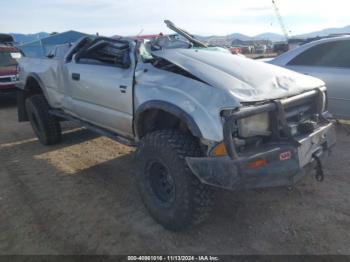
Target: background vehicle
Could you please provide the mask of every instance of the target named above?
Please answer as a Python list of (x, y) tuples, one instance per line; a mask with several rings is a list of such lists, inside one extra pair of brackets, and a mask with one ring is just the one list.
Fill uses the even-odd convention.
[(17, 65), (16, 58), (20, 58), (20, 54), (16, 48), (12, 46), (13, 39), (10, 35), (0, 34), (0, 95), (14, 94), (16, 90), (15, 84), (16, 84), (18, 80), (17, 69)]
[(14, 40), (12, 36), (8, 34), (4, 34), (0, 33), (0, 44), (7, 45), (12, 45), (14, 42)]
[(152, 217), (166, 228), (173, 230), (182, 230), (204, 220), (209, 214), (213, 201), (213, 187), (232, 190), (273, 186), (291, 185), (303, 177), (307, 168), (318, 167), (317, 176), (322, 178), (322, 170), (319, 157), (335, 144), (333, 125), (325, 117), (325, 87), (323, 81), (275, 66), (238, 56), (234, 56), (224, 49), (209, 47), (169, 21), (165, 21), (168, 27), (181, 35), (181, 39), (164, 36), (145, 43), (126, 38), (84, 37), (72, 45), (61, 43), (47, 55), (47, 59), (25, 57), (20, 60), (20, 80), (18, 96), (18, 112), (20, 121), (30, 121), (34, 131), (42, 143), (48, 145), (58, 143), (61, 138), (60, 119), (66, 119), (78, 122), (99, 133), (110, 137), (122, 143), (138, 147), (136, 154), (138, 169), (137, 179), (140, 194)]
[(5, 46), (1, 46), (0, 44), (0, 95), (2, 95), (15, 94), (16, 88), (15, 84), (18, 82), (17, 65), (17, 63), (15, 57), (19, 57), (20, 53), (13, 47)]
[(328, 90), (328, 102), (329, 110), (335, 117), (343, 119), (350, 119), (350, 36), (345, 36), (341, 37), (337, 37), (320, 40), (303, 45), (284, 54), (268, 62), (277, 65), (282, 66), (295, 71), (320, 78), (326, 83)]

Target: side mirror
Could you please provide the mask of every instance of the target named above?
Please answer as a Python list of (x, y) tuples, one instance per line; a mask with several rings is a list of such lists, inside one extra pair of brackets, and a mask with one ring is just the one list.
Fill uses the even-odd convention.
[(78, 53), (75, 53), (72, 57), (72, 61), (74, 62), (78, 62), (79, 61), (79, 57)]
[(51, 53), (46, 56), (46, 57), (50, 59), (52, 59), (54, 56), (55, 55)]

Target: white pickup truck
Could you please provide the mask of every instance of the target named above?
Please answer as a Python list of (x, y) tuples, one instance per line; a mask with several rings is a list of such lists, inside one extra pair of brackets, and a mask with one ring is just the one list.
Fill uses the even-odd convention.
[(182, 230), (202, 221), (207, 217), (213, 203), (213, 188), (235, 190), (274, 186), (290, 186), (306, 175), (305, 171), (316, 167), (316, 177), (321, 181), (323, 177), (320, 157), (336, 143), (333, 125), (326, 118), (326, 87), (321, 80), (272, 65), (231, 54), (222, 48), (210, 47), (167, 20), (166, 25), (177, 33), (179, 37), (160, 36), (148, 42), (125, 38), (114, 39), (94, 36), (86, 36), (73, 44), (63, 43), (47, 55), (47, 59), (24, 57), (19, 62), (18, 108), (20, 121), (30, 121), (34, 131), (41, 143), (48, 145), (57, 144), (61, 139), (60, 121), (64, 119), (75, 121), (103, 135), (108, 136), (128, 145), (137, 146), (136, 161), (138, 168), (137, 180), (142, 199), (153, 218), (169, 230)]

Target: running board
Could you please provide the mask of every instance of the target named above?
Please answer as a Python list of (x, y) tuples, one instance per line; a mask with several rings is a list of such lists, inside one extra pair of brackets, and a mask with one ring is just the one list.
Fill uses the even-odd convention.
[(103, 136), (105, 136), (125, 145), (134, 147), (137, 145), (136, 142), (130, 139), (124, 137), (116, 133), (100, 127), (79, 119), (75, 117), (65, 113), (60, 110), (57, 110), (53, 109), (49, 111), (50, 114), (60, 118), (74, 122), (85, 127), (90, 130)]

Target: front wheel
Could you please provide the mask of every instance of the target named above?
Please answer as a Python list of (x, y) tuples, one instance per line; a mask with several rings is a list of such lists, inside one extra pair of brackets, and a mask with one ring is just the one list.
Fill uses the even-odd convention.
[(197, 141), (192, 136), (171, 130), (163, 130), (161, 131), (156, 131), (145, 136), (141, 141), (137, 151), (138, 177), (138, 186), (143, 202), (153, 218), (167, 229), (175, 231), (179, 231), (204, 221), (208, 216), (211, 210), (213, 193), (210, 187), (203, 184), (193, 175), (186, 162), (185, 157), (190, 156), (201, 156), (202, 154)]
[(50, 115), (49, 110), (50, 108), (44, 96), (42, 95), (35, 95), (26, 99), (26, 109), (28, 116), (30, 122), (32, 127), (40, 142), (45, 145), (51, 145), (59, 143), (61, 140), (61, 129), (59, 121), (55, 116)]

